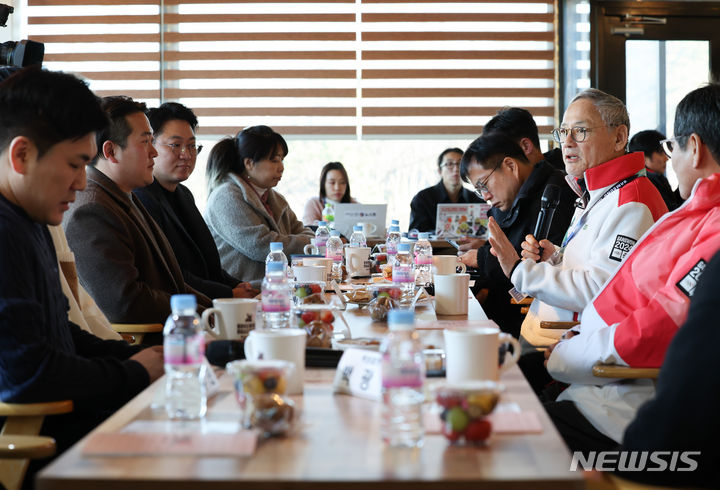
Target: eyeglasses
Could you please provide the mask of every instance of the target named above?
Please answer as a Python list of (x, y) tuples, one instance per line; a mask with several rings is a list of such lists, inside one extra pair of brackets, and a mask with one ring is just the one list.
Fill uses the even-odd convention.
[(491, 177), (496, 170), (501, 166), (503, 160), (500, 160), (495, 166), (488, 176), (484, 180), (483, 182), (477, 182), (475, 185), (476, 191), (480, 193), (489, 193), (490, 191), (487, 186)]
[(170, 148), (173, 153), (177, 156), (180, 156), (183, 152), (190, 156), (194, 156), (200, 153), (203, 147), (202, 145), (189, 144), (184, 146), (176, 143), (172, 143), (164, 144), (160, 143), (159, 146), (166, 146)]
[(461, 162), (457, 161), (448, 161), (443, 163), (439, 166), (442, 168), (447, 168), (452, 169), (459, 168)]
[(672, 138), (664, 139), (659, 142), (663, 149), (663, 150), (668, 158), (672, 158), (672, 153), (674, 149), (675, 144), (681, 139), (687, 138), (687, 135), (680, 135)]
[(578, 143), (585, 141), (588, 132), (599, 128), (608, 127), (607, 125), (602, 126), (594, 127), (590, 128), (584, 127), (560, 128), (553, 129), (551, 133), (555, 141), (561, 143), (565, 143), (569, 135), (572, 135), (573, 140)]

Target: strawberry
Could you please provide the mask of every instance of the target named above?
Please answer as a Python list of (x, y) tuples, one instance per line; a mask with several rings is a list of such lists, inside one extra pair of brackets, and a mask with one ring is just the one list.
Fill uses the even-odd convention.
[(467, 426), (464, 433), (466, 440), (475, 442), (482, 441), (486, 440), (489, 436), (492, 428), (491, 424), (488, 420), (484, 419), (475, 419), (470, 422)]
[(311, 295), (313, 293), (321, 293), (322, 291), (322, 289), (320, 285), (318, 284), (310, 284), (309, 286), (311, 291)]
[(316, 321), (316, 316), (317, 314), (315, 312), (307, 311), (303, 313), (302, 312), (301, 318), (302, 320), (306, 325), (312, 323), (315, 319)]
[(323, 311), (320, 318), (322, 322), (329, 324), (331, 324), (334, 322), (335, 318), (332, 312), (327, 310)]

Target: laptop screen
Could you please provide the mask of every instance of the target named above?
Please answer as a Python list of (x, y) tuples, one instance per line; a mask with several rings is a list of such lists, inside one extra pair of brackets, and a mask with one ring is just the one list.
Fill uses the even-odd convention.
[(346, 237), (350, 237), (353, 230), (353, 226), (362, 223), (371, 223), (370, 229), (375, 229), (367, 238), (385, 237), (385, 231), (387, 204), (369, 204), (347, 203), (339, 203), (334, 206), (335, 229), (339, 231)]

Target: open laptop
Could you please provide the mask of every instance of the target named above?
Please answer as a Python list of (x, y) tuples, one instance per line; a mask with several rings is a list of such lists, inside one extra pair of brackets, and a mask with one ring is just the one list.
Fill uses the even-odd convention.
[(347, 203), (339, 203), (334, 205), (334, 211), (335, 229), (341, 232), (343, 236), (348, 237), (352, 234), (353, 226), (359, 223), (371, 223), (375, 226), (375, 230), (370, 237), (385, 237), (385, 232), (387, 204), (369, 204)]

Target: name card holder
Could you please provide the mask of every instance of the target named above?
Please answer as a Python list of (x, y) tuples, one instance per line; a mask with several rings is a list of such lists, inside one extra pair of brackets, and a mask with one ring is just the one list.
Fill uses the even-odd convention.
[(381, 353), (362, 349), (347, 349), (340, 360), (335, 375), (333, 385), (333, 392), (379, 401), (382, 395)]

